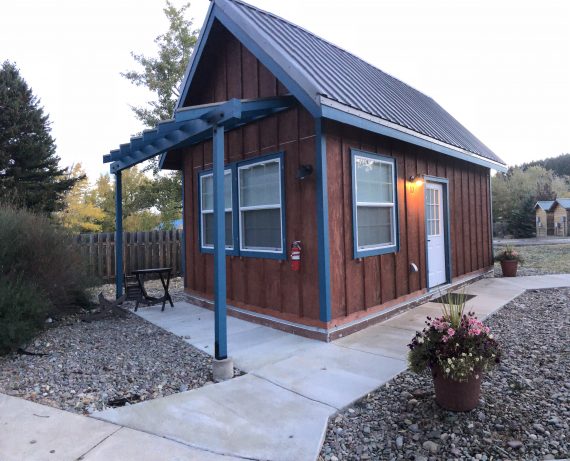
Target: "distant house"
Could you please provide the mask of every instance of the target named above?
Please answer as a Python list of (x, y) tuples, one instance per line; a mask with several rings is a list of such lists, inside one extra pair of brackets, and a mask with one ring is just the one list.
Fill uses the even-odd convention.
[(552, 213), (553, 213), (554, 236), (565, 237), (570, 236), (570, 229), (568, 223), (570, 216), (570, 198), (561, 198), (556, 200), (554, 204)]
[(536, 228), (536, 234), (537, 238), (542, 237), (550, 236), (554, 235), (554, 216), (553, 212), (555, 201), (538, 201), (535, 206)]
[[(173, 119), (162, 122), (105, 157), (120, 182), (120, 171), (159, 153), (162, 168), (182, 171), (184, 189), (185, 289), (196, 302), (215, 298), (218, 306), (227, 301), (229, 314), (327, 341), (362, 328), (386, 313), (398, 309), (446, 286), (477, 279), (493, 268), (490, 170), (506, 171), (505, 163), (433, 99), (339, 47), (290, 22), (237, 0), (213, 0), (183, 83)], [(300, 265), (291, 260), (291, 245), (300, 240)], [(215, 257), (214, 242), (225, 243), (225, 257)]]

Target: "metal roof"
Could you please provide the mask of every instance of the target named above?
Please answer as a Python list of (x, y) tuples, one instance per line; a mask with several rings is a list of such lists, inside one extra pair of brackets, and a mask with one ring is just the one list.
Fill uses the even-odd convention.
[[(500, 164), (506, 165), (501, 159), (431, 98), (343, 49), (284, 19), (238, 0), (213, 0), (214, 12), (218, 9), (217, 17), (222, 23), (230, 21), (250, 38), (256, 45), (305, 92), (306, 101), (324, 104), (334, 102), (348, 110), (358, 110), (400, 127)], [(184, 83), (187, 89), (191, 64)], [(184, 102), (184, 90), (179, 105)]]
[(570, 198), (560, 198), (556, 200), (557, 203), (563, 207), (563, 208), (570, 209)]
[(536, 209), (537, 205), (539, 207), (546, 211), (550, 211), (553, 206), (555, 202), (556, 201), (538, 201), (535, 206)]

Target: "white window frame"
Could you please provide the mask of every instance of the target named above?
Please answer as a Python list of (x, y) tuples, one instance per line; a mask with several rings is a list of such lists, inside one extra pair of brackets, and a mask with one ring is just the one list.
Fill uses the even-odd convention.
[[(399, 241), (398, 243), (397, 200), (397, 183), (396, 166), (394, 160), (380, 155), (352, 150), (353, 189), (354, 197), (353, 203), (354, 225), (354, 245), (355, 257), (360, 257), (386, 253), (398, 250)], [(392, 181), (392, 202), (362, 202), (358, 200), (358, 186), (357, 171), (356, 167), (357, 159), (361, 159), (378, 163), (382, 163), (388, 165), (390, 169)], [(391, 242), (372, 245), (359, 245), (358, 207), (390, 208), (391, 214)]]
[[(262, 253), (280, 255), (284, 254), (284, 243), (283, 200), (282, 167), (281, 156), (277, 156), (272, 158), (248, 163), (242, 165), (238, 164), (237, 169), (237, 194), (238, 206), (239, 228), (239, 241), (240, 253)], [(248, 206), (242, 207), (241, 200), (241, 172), (249, 168), (270, 163), (278, 163), (279, 181), (278, 187), (279, 189), (279, 205), (268, 205)], [(245, 233), (243, 227), (243, 212), (259, 210), (266, 210), (269, 209), (279, 209), (280, 227), (280, 248), (274, 250), (263, 248), (252, 248), (244, 247)]]
[[(211, 177), (213, 178), (213, 172), (200, 175), (200, 239), (201, 247), (210, 250), (214, 249), (214, 245), (206, 244), (205, 241), (205, 221), (204, 216), (207, 214), (214, 214), (213, 206), (211, 210), (204, 211), (204, 206), (203, 195), (204, 187), (204, 178)], [(226, 250), (234, 250), (234, 233), (233, 204), (234, 199), (233, 188), (233, 182), (232, 169), (224, 169), (224, 181), (226, 175), (230, 175), (232, 185), (231, 190), (231, 202), (230, 207), (224, 209), (224, 224), (225, 222), (225, 214), (228, 212), (232, 212), (232, 244), (225, 246)]]

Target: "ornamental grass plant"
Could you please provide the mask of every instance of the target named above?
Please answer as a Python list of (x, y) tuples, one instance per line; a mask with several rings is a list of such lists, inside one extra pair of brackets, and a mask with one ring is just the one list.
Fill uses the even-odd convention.
[(433, 371), (438, 370), (448, 379), (459, 382), (465, 382), (473, 375), (479, 378), (480, 373), (489, 370), (500, 361), (500, 349), (499, 345), (491, 333), (489, 328), (476, 318), (473, 312), (465, 313), (466, 296), (462, 293), (456, 294), (448, 293), (444, 298), (442, 316), (435, 318), (427, 317), (426, 326), (421, 332), (417, 332), (409, 345), (408, 359), (410, 368), (413, 372), (420, 373), (429, 368)]
[(520, 265), (524, 264), (524, 259), (519, 252), (514, 249), (512, 245), (507, 245), (504, 250), (501, 251), (495, 255), (494, 260), (495, 262), (512, 261), (517, 261)]

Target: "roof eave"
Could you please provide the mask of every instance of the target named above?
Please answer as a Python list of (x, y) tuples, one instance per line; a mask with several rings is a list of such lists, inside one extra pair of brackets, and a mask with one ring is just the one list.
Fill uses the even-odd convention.
[(340, 103), (320, 95), (321, 117), (333, 120), (393, 138), (419, 146), (428, 148), (437, 152), (486, 167), (503, 173), (507, 172), (507, 168), (506, 164), (497, 162), (479, 155), (446, 143), (393, 123), (359, 110)]

